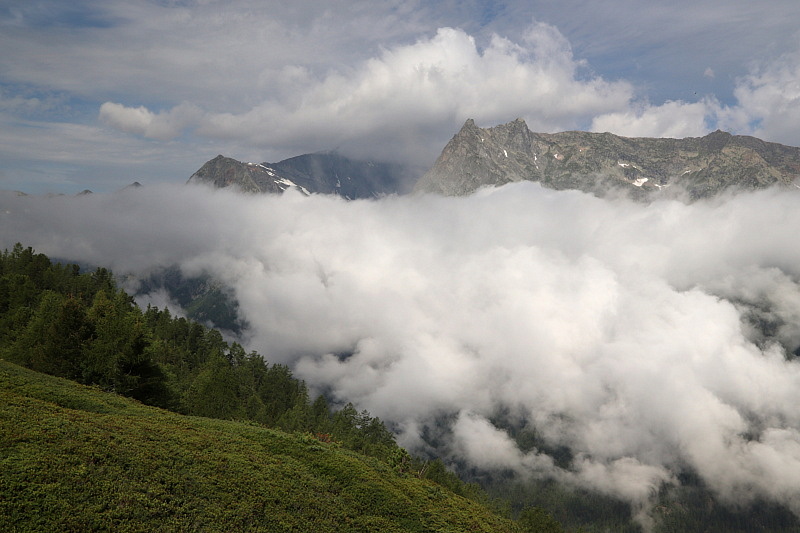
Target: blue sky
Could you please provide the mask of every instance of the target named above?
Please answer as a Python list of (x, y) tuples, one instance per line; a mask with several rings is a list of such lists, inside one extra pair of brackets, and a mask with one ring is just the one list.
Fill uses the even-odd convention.
[(426, 167), (468, 117), (487, 127), (522, 117), (535, 132), (581, 129), (633, 136), (699, 136), (717, 128), (800, 146), (800, 4), (794, 0), (747, 1), (537, 0), (500, 2), (352, 1), (225, 1), (33, 0), (0, 2), (0, 188), (36, 193), (116, 190), (135, 180), (145, 183), (182, 182), (207, 160), (220, 153), (251, 161), (274, 161), (307, 152), (335, 148), (356, 156), (407, 161)]

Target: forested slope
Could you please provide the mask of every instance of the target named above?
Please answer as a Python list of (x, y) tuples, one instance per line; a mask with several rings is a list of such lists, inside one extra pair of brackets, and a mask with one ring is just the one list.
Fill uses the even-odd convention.
[(352, 449), (386, 459), (398, 449), (392, 435), (381, 421), (348, 405), (333, 413), (322, 395), (312, 401), (304, 383), (294, 378), (288, 366), (268, 363), (256, 352), (247, 353), (237, 342), (229, 345), (218, 331), (155, 308), (139, 309), (130, 296), (116, 287), (111, 272), (102, 268), (82, 275), (77, 266), (53, 263), (44, 255), (19, 245), (0, 255), (0, 357), (37, 371), (91, 385), (180, 413), (217, 418), (247, 420), (290, 431), (310, 431), (327, 434)]
[(470, 500), (458, 496), (439, 485), (377, 459), (352, 452), (308, 434), (282, 432), (254, 424), (178, 415), (60, 378), (37, 373), (0, 360), (0, 530), (5, 531), (253, 531), (525, 531), (519, 525)]
[(560, 531), (561, 527), (542, 511), (528, 508), (517, 523), (498, 515), (477, 485), (463, 483), (440, 462), (413, 458), (397, 444), (384, 423), (350, 404), (332, 411), (323, 395), (311, 401), (307, 388), (285, 365), (270, 365), (258, 354), (225, 342), (219, 332), (156, 308), (139, 309), (125, 292), (116, 288), (111, 272), (101, 268), (85, 274), (75, 265), (53, 264), (47, 257), (19, 245), (0, 254), (0, 360), (0, 384), (0, 518), (4, 531), (168, 530), (357, 531)]

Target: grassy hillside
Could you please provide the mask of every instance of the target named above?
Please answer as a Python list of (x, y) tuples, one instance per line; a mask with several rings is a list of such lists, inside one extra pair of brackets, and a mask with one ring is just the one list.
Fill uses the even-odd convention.
[(518, 525), (427, 480), (397, 472), (382, 461), (362, 456), (304, 434), (290, 434), (249, 424), (178, 415), (59, 378), (37, 373), (0, 359), (0, 530), (5, 531), (337, 531), (452, 531), (520, 531)]

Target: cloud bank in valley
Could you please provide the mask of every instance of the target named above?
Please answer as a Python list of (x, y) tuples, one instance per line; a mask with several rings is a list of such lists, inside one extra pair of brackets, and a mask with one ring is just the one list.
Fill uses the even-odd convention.
[[(106, 195), (47, 198), (0, 195), (0, 247), (20, 241), (50, 255), (111, 266), (119, 275), (176, 263), (188, 274), (207, 271), (233, 287), (249, 328), (247, 344), (273, 362), (287, 363), (311, 385), (396, 424), (402, 445), (423, 448), (422, 428), (449, 418), (447, 451), (478, 467), (511, 469), (524, 475), (551, 476), (643, 504), (661, 483), (676, 483), (676, 473), (692, 468), (722, 498), (741, 502), (762, 496), (800, 510), (800, 364), (786, 356), (800, 347), (800, 253), (795, 240), (800, 222), (800, 191), (766, 191), (689, 205), (663, 200), (649, 205), (599, 199), (579, 192), (555, 192), (524, 182), (462, 198), (422, 196), (348, 202), (327, 196), (245, 196), (197, 187), (155, 187)], [(524, 453), (491, 420), (497, 413), (535, 429), (548, 447), (569, 446), (573, 464), (563, 469), (541, 450)]]

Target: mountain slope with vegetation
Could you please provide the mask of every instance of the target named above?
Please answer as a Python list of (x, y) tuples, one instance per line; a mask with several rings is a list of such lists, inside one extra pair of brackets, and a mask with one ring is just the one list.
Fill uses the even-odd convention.
[(322, 395), (311, 402), (307, 388), (285, 365), (270, 365), (256, 352), (247, 353), (239, 344), (228, 345), (217, 331), (157, 309), (140, 310), (125, 292), (116, 288), (111, 272), (101, 268), (84, 275), (77, 266), (52, 263), (46, 256), (19, 245), (0, 254), (0, 527), (4, 531), (77, 531), (113, 529), (119, 531), (229, 530), (295, 531), (562, 531), (559, 525), (540, 509), (525, 509), (517, 523), (495, 514), (496, 506), (476, 485), (464, 483), (439, 460), (416, 459), (399, 447), (383, 422), (349, 404), (333, 410)]
[(303, 433), (291, 434), (247, 423), (182, 416), (60, 378), (40, 374), (0, 360), (0, 530), (9, 531), (339, 531), (522, 531), (521, 527), (473, 501), (457, 496), (434, 482), (404, 472), (395, 465), (349, 451), (334, 443)]
[(267, 363), (259, 353), (246, 351), (237, 343), (228, 344), (217, 330), (152, 307), (142, 311), (125, 292), (117, 288), (111, 272), (102, 268), (84, 275), (77, 266), (53, 263), (44, 255), (18, 245), (0, 255), (0, 357), (37, 371), (91, 385), (179, 413), (225, 419), (247, 420), (290, 431), (312, 431), (330, 434), (353, 449), (385, 459), (397, 449), (393, 436), (380, 420), (347, 404), (334, 413), (323, 396), (310, 400), (306, 384), (294, 378), (288, 366)]

